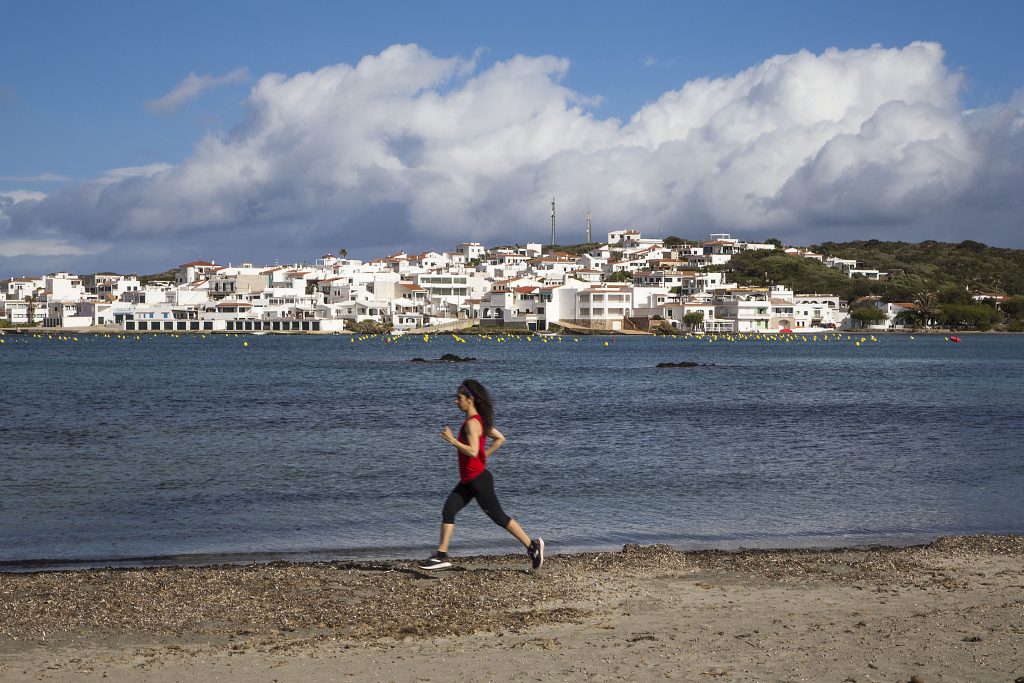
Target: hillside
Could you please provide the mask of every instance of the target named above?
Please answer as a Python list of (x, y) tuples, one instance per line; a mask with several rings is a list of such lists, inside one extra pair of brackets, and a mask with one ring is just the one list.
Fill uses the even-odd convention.
[(833, 292), (848, 300), (871, 293), (891, 301), (912, 300), (922, 291), (936, 292), (949, 303), (968, 303), (970, 291), (980, 290), (1012, 295), (1024, 294), (1024, 250), (997, 248), (970, 241), (957, 244), (928, 241), (917, 244), (869, 240), (842, 243), (830, 242), (811, 246), (810, 250), (829, 256), (856, 260), (864, 267), (889, 273), (892, 277), (878, 282), (858, 278), (849, 279), (843, 273), (812, 260), (786, 255), (780, 252), (745, 252), (735, 257), (723, 268), (742, 284), (764, 284), (768, 282), (788, 285), (798, 292)]

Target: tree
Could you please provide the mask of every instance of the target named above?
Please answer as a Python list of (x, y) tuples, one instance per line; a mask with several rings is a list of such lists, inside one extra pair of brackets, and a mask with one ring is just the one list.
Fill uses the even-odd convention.
[(938, 295), (938, 301), (942, 304), (971, 305), (973, 302), (971, 295), (966, 288), (958, 286), (954, 284), (947, 284), (940, 288)]
[(778, 249), (783, 249), (783, 244), (779, 238), (772, 237), (765, 240), (765, 244), (773, 244)]
[(977, 304), (948, 304), (942, 306), (941, 317), (943, 324), (951, 329), (975, 329), (986, 331), (992, 328), (998, 317), (998, 312), (988, 306)]
[(614, 273), (606, 278), (606, 282), (626, 282), (631, 281), (632, 277), (628, 271), (622, 270)]
[(894, 317), (893, 322), (902, 325), (910, 325), (916, 329), (919, 325), (921, 320), (917, 310), (903, 310)]
[(348, 252), (346, 248), (340, 248), (338, 252), (340, 258), (344, 259), (347, 258)]
[(862, 327), (873, 324), (877, 324), (886, 321), (888, 317), (885, 311), (874, 306), (859, 306), (850, 310), (850, 317)]
[(704, 311), (692, 311), (683, 315), (683, 321), (691, 330), (695, 330), (699, 328), (703, 328), (704, 318)]
[(29, 326), (35, 325), (34, 316), (36, 308), (36, 298), (33, 294), (24, 298), (24, 301), (28, 303), (27, 312), (27, 322)]
[(938, 298), (935, 293), (925, 290), (920, 290), (914, 293), (913, 303), (916, 307), (915, 314), (922, 327), (928, 327), (936, 317), (938, 312)]
[(1006, 316), (1012, 320), (1019, 320), (1024, 319), (1024, 296), (1017, 296), (1004, 300), (1001, 304), (1001, 309)]

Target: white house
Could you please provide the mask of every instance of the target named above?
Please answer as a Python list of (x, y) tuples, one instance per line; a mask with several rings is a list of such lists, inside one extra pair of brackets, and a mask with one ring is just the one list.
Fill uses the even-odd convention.
[(175, 283), (179, 285), (190, 283), (199, 280), (203, 280), (207, 279), (209, 272), (218, 268), (215, 263), (204, 261), (193, 261), (179, 266), (175, 278)]
[(624, 328), (624, 319), (632, 314), (633, 302), (633, 289), (631, 285), (619, 286), (609, 283), (599, 286), (594, 286), (578, 292), (577, 297), (575, 318), (571, 322), (584, 326), (599, 329), (620, 330)]
[(724, 326), (721, 331), (729, 331), (741, 333), (760, 332), (765, 332), (770, 329), (771, 311), (771, 298), (769, 289), (759, 288), (735, 288), (726, 290), (720, 290), (716, 292), (715, 308), (715, 318), (720, 321), (731, 322), (731, 330)]

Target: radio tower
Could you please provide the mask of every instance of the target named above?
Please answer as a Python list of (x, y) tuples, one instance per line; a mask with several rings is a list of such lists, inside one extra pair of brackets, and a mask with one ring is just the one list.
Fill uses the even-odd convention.
[(555, 199), (553, 196), (551, 204), (551, 244), (554, 245), (556, 244), (556, 212)]
[(591, 214), (588, 200), (587, 222), (586, 235), (586, 243), (591, 244)]

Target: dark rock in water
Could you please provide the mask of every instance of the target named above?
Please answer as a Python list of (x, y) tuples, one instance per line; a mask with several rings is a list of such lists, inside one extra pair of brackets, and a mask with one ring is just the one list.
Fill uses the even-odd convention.
[(426, 359), (417, 357), (418, 358), (414, 358), (409, 362), (418, 363), (425, 363), (429, 362)]
[[(661, 368), (682, 368), (699, 367), (703, 364), (689, 361), (684, 361), (678, 363), (666, 362), (658, 363), (656, 367)], [(714, 366), (714, 364), (704, 364), (703, 366)]]
[(452, 354), (446, 353), (438, 360), (441, 362), (469, 362), (477, 360), (471, 357), (462, 357)]

